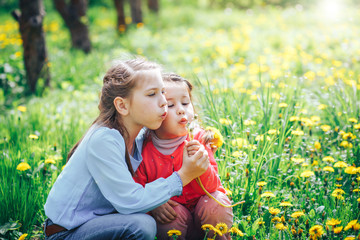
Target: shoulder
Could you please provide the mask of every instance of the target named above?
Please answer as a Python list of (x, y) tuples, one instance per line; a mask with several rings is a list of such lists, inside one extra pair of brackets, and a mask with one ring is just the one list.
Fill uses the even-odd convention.
[(107, 127), (97, 127), (97, 128), (88, 133), (90, 134), (89, 139), (89, 146), (92, 147), (101, 147), (107, 145), (107, 147), (109, 143), (116, 145), (121, 145), (125, 146), (124, 138), (123, 137), (118, 130), (114, 129), (111, 129)]

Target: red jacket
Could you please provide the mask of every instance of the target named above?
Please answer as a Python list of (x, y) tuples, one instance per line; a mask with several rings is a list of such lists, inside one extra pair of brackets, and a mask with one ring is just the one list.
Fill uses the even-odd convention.
[[(182, 167), (183, 150), (185, 143), (183, 143), (170, 155), (164, 155), (158, 151), (151, 141), (144, 143), (142, 154), (143, 160), (136, 171), (133, 179), (144, 186), (146, 183), (151, 182), (159, 178), (168, 178), (174, 171), (178, 171)], [(222, 187), (220, 179), (218, 175), (218, 168), (211, 149), (205, 146), (209, 156), (210, 164), (207, 170), (200, 178), (206, 190), (211, 193), (216, 191), (220, 191), (226, 193), (225, 189)], [(171, 199), (185, 206), (190, 209), (194, 207), (201, 196), (206, 195), (194, 178), (190, 183), (183, 187), (182, 195), (172, 197)], [(194, 137), (194, 139), (199, 140), (204, 132), (200, 130)]]

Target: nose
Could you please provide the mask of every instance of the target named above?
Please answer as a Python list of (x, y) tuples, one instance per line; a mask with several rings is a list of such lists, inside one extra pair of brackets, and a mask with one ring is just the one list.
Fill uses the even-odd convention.
[(179, 114), (180, 115), (185, 113), (185, 110), (183, 106), (181, 105), (179, 105), (177, 109), (177, 114)]
[(161, 95), (160, 103), (160, 107), (162, 108), (166, 106), (167, 106), (167, 102), (165, 96), (166, 95)]

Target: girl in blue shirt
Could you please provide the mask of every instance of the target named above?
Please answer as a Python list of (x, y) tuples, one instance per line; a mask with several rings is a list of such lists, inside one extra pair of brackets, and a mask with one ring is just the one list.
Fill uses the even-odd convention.
[[(167, 178), (161, 178), (143, 186), (134, 182), (132, 175), (142, 161), (141, 152), (144, 135), (143, 127), (151, 129), (157, 129), (167, 115), (167, 104), (164, 94), (164, 86), (159, 65), (142, 59), (135, 59), (122, 62), (109, 69), (104, 77), (99, 106), (100, 113), (88, 131), (69, 153), (68, 162), (54, 184), (48, 196), (45, 206), (45, 213), (48, 217), (44, 227), (46, 239), (64, 239), (68, 240), (89, 239), (149, 239), (153, 240), (156, 234), (156, 224), (153, 218), (145, 213), (167, 202), (171, 197), (181, 195), (183, 186), (187, 185), (191, 180), (203, 174), (208, 167), (209, 162), (206, 150), (196, 141), (189, 142), (184, 150), (183, 164), (180, 170)], [(188, 157), (188, 151), (198, 149), (195, 155)]]

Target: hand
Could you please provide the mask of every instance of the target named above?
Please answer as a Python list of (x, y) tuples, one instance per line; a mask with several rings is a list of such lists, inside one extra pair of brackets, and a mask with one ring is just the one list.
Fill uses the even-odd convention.
[(187, 147), (188, 156), (190, 157), (194, 155), (199, 149), (201, 145), (197, 140), (190, 140), (192, 141), (188, 142)]
[(175, 220), (177, 216), (177, 215), (174, 209), (172, 208), (178, 205), (178, 203), (172, 200), (169, 200), (168, 202), (156, 208), (151, 211), (152, 215), (156, 221), (157, 221), (163, 224), (169, 223)]
[(183, 152), (183, 163), (181, 168), (178, 172), (183, 184), (183, 186), (187, 185), (190, 182), (197, 177), (198, 177), (203, 174), (207, 170), (209, 165), (209, 161), (208, 154), (203, 145), (200, 145), (200, 147), (196, 153), (192, 156), (188, 156), (187, 147), (188, 143), (186, 142)]

